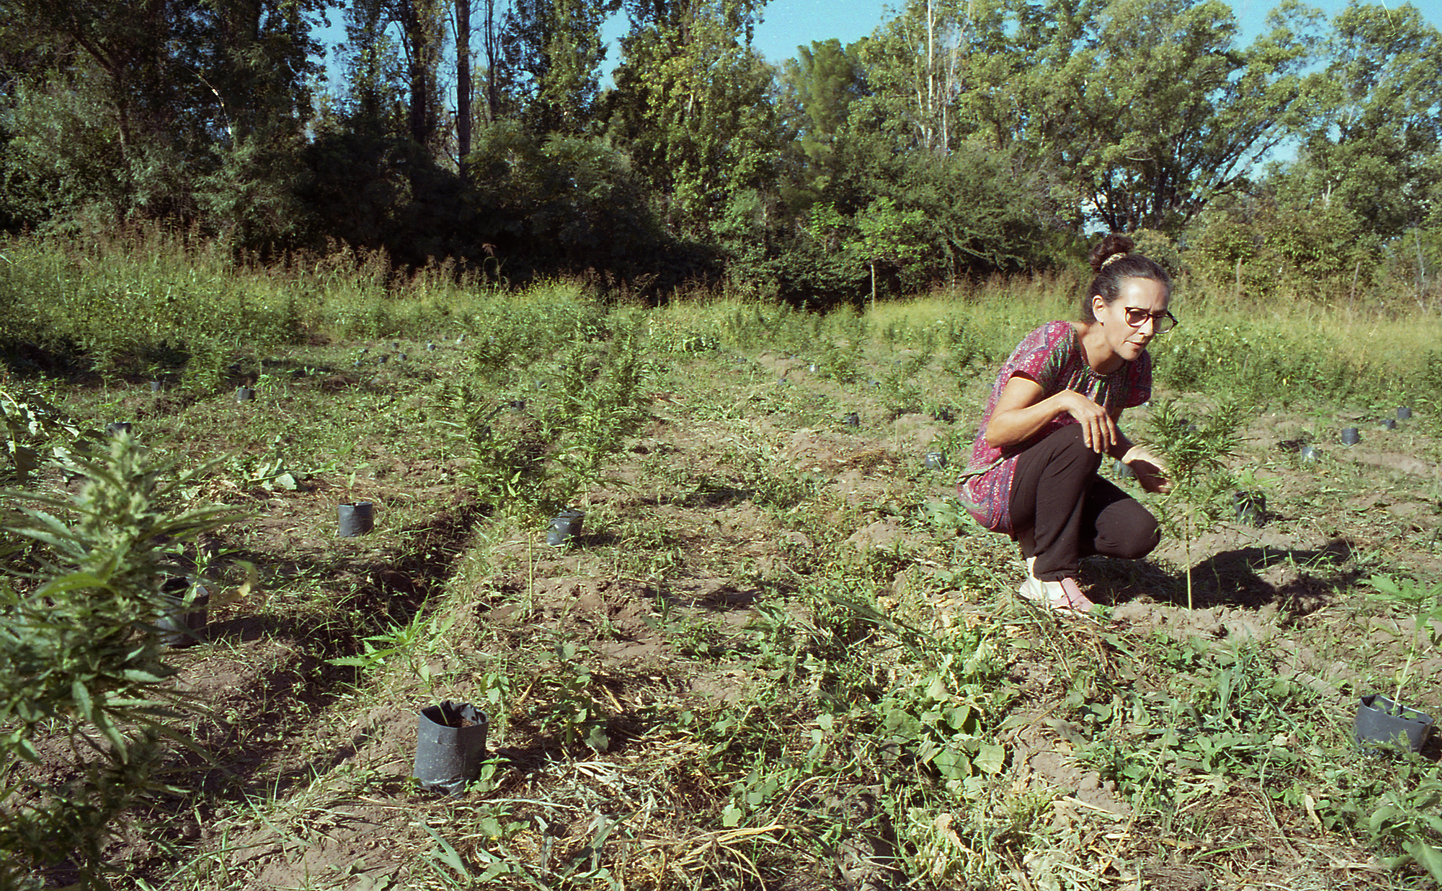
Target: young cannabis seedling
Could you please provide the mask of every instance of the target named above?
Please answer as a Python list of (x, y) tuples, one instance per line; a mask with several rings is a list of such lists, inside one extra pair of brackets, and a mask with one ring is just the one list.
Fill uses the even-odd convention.
[(1194, 541), (1201, 530), (1220, 520), (1225, 509), (1225, 497), (1235, 489), (1235, 480), (1225, 464), (1236, 452), (1242, 415), (1240, 403), (1226, 401), (1209, 414), (1194, 421), (1184, 417), (1175, 402), (1168, 400), (1156, 403), (1151, 412), (1149, 440), (1168, 464), (1172, 485), (1171, 491), (1161, 500), (1163, 525), (1183, 540), (1186, 552), (1186, 586), (1188, 609), (1194, 608), (1192, 569)]

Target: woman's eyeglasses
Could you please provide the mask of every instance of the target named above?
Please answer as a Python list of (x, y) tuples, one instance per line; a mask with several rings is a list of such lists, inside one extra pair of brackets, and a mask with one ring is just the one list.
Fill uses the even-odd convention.
[(1177, 320), (1169, 311), (1151, 312), (1143, 308), (1125, 307), (1124, 310), (1126, 323), (1133, 328), (1140, 328), (1149, 318), (1153, 323), (1153, 331), (1155, 335), (1160, 335), (1172, 329), (1178, 324)]

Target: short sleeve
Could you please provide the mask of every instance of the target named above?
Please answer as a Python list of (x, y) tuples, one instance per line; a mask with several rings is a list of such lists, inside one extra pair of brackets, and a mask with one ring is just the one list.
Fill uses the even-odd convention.
[(1064, 336), (1071, 334), (1070, 324), (1063, 321), (1050, 323), (1034, 330), (1026, 337), (1014, 352), (1007, 364), (1007, 377), (1020, 373), (1030, 377), (1041, 385), (1044, 392), (1051, 393), (1061, 388), (1060, 384), (1064, 371), (1065, 351), (1055, 349), (1058, 343)]

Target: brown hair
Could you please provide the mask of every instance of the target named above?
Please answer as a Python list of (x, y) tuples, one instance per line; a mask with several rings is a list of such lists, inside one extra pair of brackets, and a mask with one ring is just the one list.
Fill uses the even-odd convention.
[(1095, 316), (1092, 307), (1092, 298), (1099, 295), (1109, 307), (1117, 298), (1121, 284), (1125, 279), (1138, 278), (1151, 280), (1162, 284), (1170, 295), (1172, 288), (1171, 278), (1159, 264), (1135, 251), (1136, 245), (1130, 237), (1115, 232), (1105, 236), (1089, 255), (1090, 265), (1096, 274), (1084, 296), (1081, 308), (1081, 316), (1084, 321), (1095, 321)]

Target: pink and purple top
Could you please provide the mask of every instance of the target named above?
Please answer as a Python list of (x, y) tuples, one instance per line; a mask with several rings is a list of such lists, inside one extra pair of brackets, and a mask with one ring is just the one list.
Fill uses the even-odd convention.
[(1082, 393), (1116, 417), (1122, 409), (1140, 405), (1150, 398), (1152, 385), (1151, 358), (1145, 351), (1134, 362), (1126, 362), (1106, 376), (1094, 372), (1086, 362), (1077, 333), (1070, 322), (1054, 320), (1034, 330), (1026, 336), (1000, 370), (980, 424), (968, 467), (958, 486), (958, 497), (981, 525), (996, 532), (1013, 533), (1009, 507), (1018, 456), (1030, 446), (1064, 426), (1077, 422), (1067, 413), (1060, 414), (1024, 443), (1000, 449), (989, 446), (984, 435), (1005, 384), (1017, 373), (1032, 378), (1042, 387), (1044, 398), (1067, 389)]

